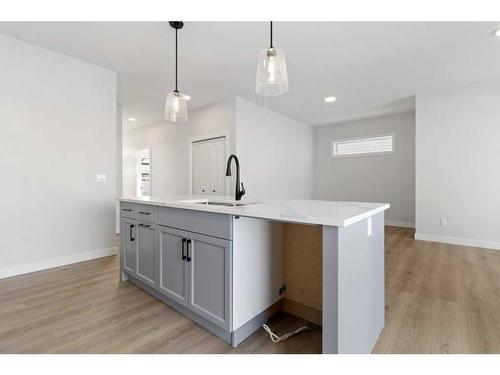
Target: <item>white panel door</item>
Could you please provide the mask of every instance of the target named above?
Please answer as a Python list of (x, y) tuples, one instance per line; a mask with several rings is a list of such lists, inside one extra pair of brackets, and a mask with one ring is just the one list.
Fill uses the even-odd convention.
[(193, 194), (208, 195), (225, 195), (226, 191), (225, 187), (226, 183), (225, 169), (226, 165), (226, 146), (225, 137), (195, 142), (194, 141), (192, 149), (192, 186)]
[(212, 194), (217, 195), (226, 195), (226, 177), (225, 173), (226, 169), (226, 146), (225, 137), (220, 139), (216, 140), (211, 143), (212, 149)]
[(203, 169), (201, 163), (202, 159), (203, 149), (202, 145), (197, 143), (193, 143), (192, 148), (192, 194), (201, 194), (201, 189), (202, 179), (201, 172)]

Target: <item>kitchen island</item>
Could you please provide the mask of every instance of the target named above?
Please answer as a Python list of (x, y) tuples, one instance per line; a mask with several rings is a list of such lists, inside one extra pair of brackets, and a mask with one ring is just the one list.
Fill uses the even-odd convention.
[[(320, 228), (320, 262), (322, 270), (320, 323), (322, 327), (322, 353), (370, 353), (384, 325), (384, 212), (390, 205), (382, 203), (317, 201), (313, 200), (279, 200), (231, 201), (221, 197), (173, 196), (158, 198), (120, 198), (121, 222), (121, 280), (129, 280), (220, 337), (235, 347), (281, 309), (288, 294), (294, 294), (287, 285), (283, 263), (293, 263), (295, 268), (286, 276), (292, 278), (303, 272), (307, 275), (308, 262), (301, 263), (301, 258), (314, 250), (307, 245), (298, 244), (294, 259), (284, 259), (283, 226), (291, 223)], [(309, 294), (306, 282), (298, 293)]]

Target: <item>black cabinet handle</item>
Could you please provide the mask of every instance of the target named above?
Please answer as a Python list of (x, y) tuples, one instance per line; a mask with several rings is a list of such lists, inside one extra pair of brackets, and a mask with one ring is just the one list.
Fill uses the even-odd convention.
[(152, 213), (146, 212), (141, 212), (143, 211), (139, 212), (139, 214), (145, 215), (149, 215)]
[(133, 211), (130, 209), (123, 208), (122, 211), (131, 212)]
[(139, 224), (139, 226), (146, 228), (149, 228), (150, 226), (151, 225), (141, 224), (143, 223)]
[(131, 226), (130, 224), (130, 228), (129, 237), (130, 241), (134, 241), (135, 239), (133, 237), (132, 230), (134, 227), (133, 223)]
[(182, 239), (181, 252), (181, 258), (182, 260), (186, 260), (185, 250), (186, 238), (184, 238)]
[(187, 262), (190, 262), (192, 258), (191, 259), (190, 252), (190, 245), (192, 241), (190, 240), (192, 239), (188, 239), (187, 242)]

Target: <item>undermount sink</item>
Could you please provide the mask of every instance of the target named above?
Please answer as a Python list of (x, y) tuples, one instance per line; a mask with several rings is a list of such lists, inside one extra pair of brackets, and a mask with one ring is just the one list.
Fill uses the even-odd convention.
[(185, 203), (196, 204), (214, 206), (239, 207), (244, 206), (248, 204), (248, 203), (239, 202), (233, 201), (221, 201), (205, 199), (201, 199), (203, 200), (185, 200), (177, 201), (177, 203)]
[(211, 201), (207, 201), (205, 202), (197, 202), (197, 204), (213, 205), (224, 206), (234, 207), (239, 206), (244, 206), (245, 204), (246, 203), (234, 202), (223, 202)]

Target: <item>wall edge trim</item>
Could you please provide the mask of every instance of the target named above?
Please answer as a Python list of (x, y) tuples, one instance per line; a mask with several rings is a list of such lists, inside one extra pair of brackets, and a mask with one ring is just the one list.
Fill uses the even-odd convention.
[(110, 247), (112, 248), (107, 248), (73, 254), (66, 256), (56, 257), (44, 260), (32, 262), (10, 267), (0, 268), (0, 279), (3, 279), (39, 271), (51, 269), (68, 265), (118, 254), (118, 250), (117, 247)]
[(455, 237), (436, 235), (427, 234), (423, 233), (415, 233), (415, 239), (420, 240), (443, 243), (459, 245), (466, 246), (483, 248), (496, 250), (500, 250), (500, 242), (471, 239)]

